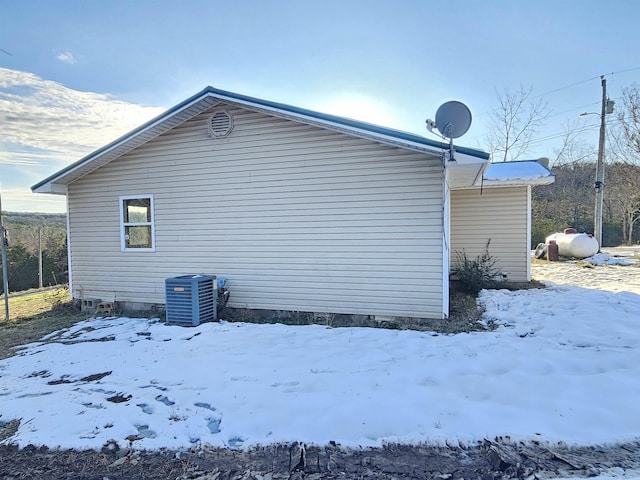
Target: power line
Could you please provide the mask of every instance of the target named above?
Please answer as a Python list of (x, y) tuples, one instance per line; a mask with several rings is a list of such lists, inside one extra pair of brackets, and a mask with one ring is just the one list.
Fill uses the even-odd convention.
[[(595, 131), (598, 127), (597, 125), (584, 125), (584, 126), (559, 133), (550, 134), (543, 137), (533, 139), (528, 142), (529, 145), (536, 145), (548, 142), (560, 138), (567, 137), (568, 135), (576, 137), (580, 136), (586, 133)], [(536, 99), (571, 88), (599, 79), (604, 81), (604, 77), (616, 75), (640, 70), (640, 66), (621, 70), (613, 71), (605, 74), (592, 77), (557, 88), (551, 90), (535, 96), (531, 99)], [(576, 107), (551, 114), (545, 118), (551, 118), (556, 117), (580, 110), (589, 108), (599, 104), (599, 102), (595, 102)], [(491, 114), (494, 112), (484, 112), (478, 116)], [(607, 136), (609, 136), (609, 132), (607, 128)], [(616, 120), (614, 116), (613, 120)]]
[(636, 67), (632, 68), (620, 71), (614, 72), (613, 71), (610, 75), (618, 74), (622, 73), (626, 73), (632, 71), (640, 70), (640, 67)]
[(572, 108), (571, 109), (549, 115), (547, 118), (551, 118), (556, 116), (561, 115), (586, 108), (591, 107), (595, 105), (598, 105), (598, 102), (593, 102), (591, 103)]
[[(596, 130), (599, 128), (599, 124), (589, 124), (564, 132), (551, 134), (543, 137), (539, 137), (529, 142), (531, 144), (536, 144), (563, 137), (569, 134), (574, 135), (578, 135), (582, 134), (586, 132), (591, 132)], [(608, 125), (613, 122), (617, 122), (617, 119), (613, 118), (608, 122)], [(609, 131), (609, 128), (607, 128), (607, 135)]]
[(552, 134), (544, 137), (540, 137), (530, 141), (529, 144), (535, 144), (544, 142), (558, 138), (562, 138), (568, 134), (581, 134), (586, 132), (593, 131), (597, 129), (597, 125), (590, 125), (588, 126), (582, 127), (579, 129), (573, 130), (569, 132), (564, 132)]
[(548, 95), (586, 83), (595, 80), (599, 79), (603, 76), (608, 76), (625, 73), (633, 71), (640, 70), (640, 66), (635, 67), (623, 70), (616, 71), (593, 77), (570, 84), (535, 96), (534, 99)]
[[(532, 99), (536, 99), (564, 90), (601, 78), (599, 74), (598, 76), (593, 77), (583, 80), (555, 89), (549, 91), (532, 97)], [(599, 102), (595, 102), (579, 107), (574, 108), (548, 116), (553, 117), (576, 110), (596, 105), (599, 105)], [(608, 73), (602, 76), (609, 76), (618, 74), (625, 73), (632, 71), (640, 70), (640, 67), (631, 68)], [(475, 115), (478, 117), (489, 115), (493, 112), (490, 111), (486, 111)]]
[(598, 76), (594, 77), (571, 84), (540, 94), (532, 98), (538, 98), (567, 89), (586, 83), (591, 81), (595, 79), (599, 79), (600, 78), (599, 74)]

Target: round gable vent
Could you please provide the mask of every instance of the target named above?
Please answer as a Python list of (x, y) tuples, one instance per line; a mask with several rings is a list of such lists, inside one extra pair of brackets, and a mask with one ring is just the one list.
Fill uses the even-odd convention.
[(216, 138), (228, 136), (233, 128), (233, 118), (225, 111), (218, 111), (212, 115), (209, 119), (208, 126), (209, 131), (212, 136)]

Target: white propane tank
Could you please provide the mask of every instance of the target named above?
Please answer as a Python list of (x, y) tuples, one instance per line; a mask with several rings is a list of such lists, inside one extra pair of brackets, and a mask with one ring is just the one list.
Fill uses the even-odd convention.
[(584, 233), (576, 233), (575, 229), (566, 229), (565, 231), (552, 234), (545, 238), (545, 243), (547, 244), (554, 239), (558, 247), (558, 252), (560, 256), (580, 258), (586, 258), (595, 255), (599, 250), (599, 245), (596, 239), (591, 235)]

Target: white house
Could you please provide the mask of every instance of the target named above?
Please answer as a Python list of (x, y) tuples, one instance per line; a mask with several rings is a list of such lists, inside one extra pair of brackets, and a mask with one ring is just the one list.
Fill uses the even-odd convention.
[(490, 250), (509, 279), (522, 282), (529, 279), (530, 185), (554, 181), (551, 172), (536, 162), (525, 162), (536, 171), (521, 175), (524, 164), (490, 165), (488, 153), (456, 146), (452, 156), (449, 146), (420, 136), (208, 87), (158, 117), (31, 187), (34, 192), (67, 195), (70, 289), (75, 298), (98, 298), (137, 305), (165, 303), (165, 278), (202, 273), (226, 276), (231, 293), (229, 307), (393, 317), (442, 318), (448, 315), (450, 261), (457, 250), (483, 251), (490, 237)]

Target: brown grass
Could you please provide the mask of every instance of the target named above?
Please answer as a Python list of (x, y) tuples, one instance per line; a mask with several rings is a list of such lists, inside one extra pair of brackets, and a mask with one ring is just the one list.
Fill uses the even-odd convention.
[(57, 289), (43, 292), (38, 292), (23, 294), (9, 298), (9, 308), (10, 316), (7, 322), (4, 309), (4, 301), (0, 302), (2, 304), (0, 320), (0, 359), (6, 358), (15, 354), (15, 347), (36, 341), (47, 334), (60, 329), (68, 328), (79, 321), (88, 318), (87, 314), (81, 312), (72, 306), (67, 289)]

